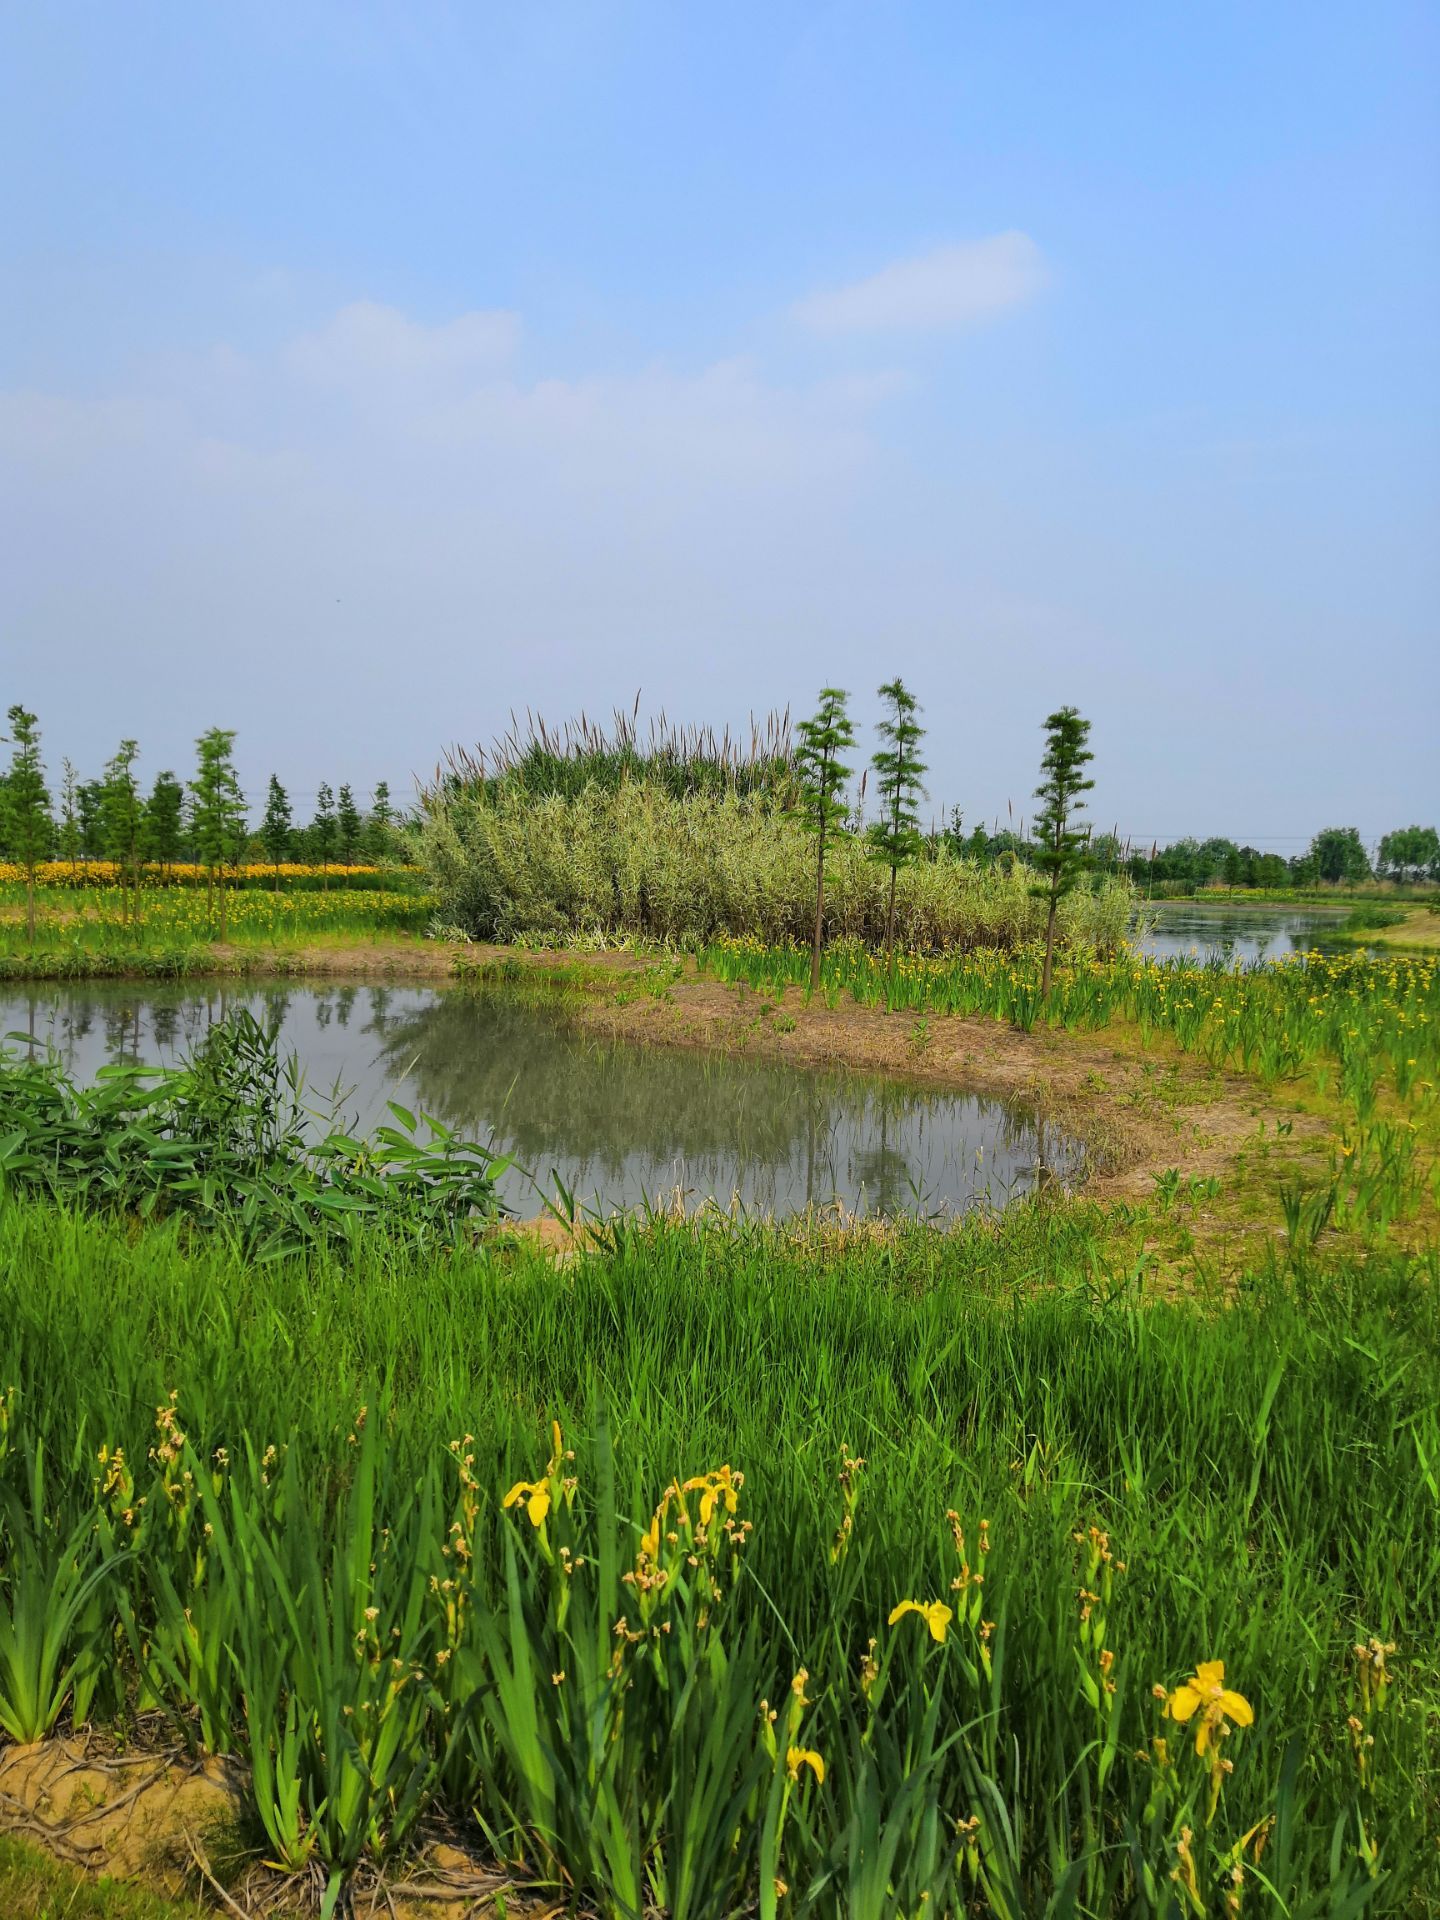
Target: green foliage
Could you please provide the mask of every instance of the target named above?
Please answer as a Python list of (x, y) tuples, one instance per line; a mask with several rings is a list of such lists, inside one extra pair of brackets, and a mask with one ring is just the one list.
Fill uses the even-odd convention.
[(494, 1184), (500, 1161), (439, 1124), (392, 1105), (394, 1123), (363, 1142), (336, 1128), (312, 1138), (298, 1070), (278, 1057), (273, 1037), (247, 1012), (216, 1024), (188, 1064), (177, 1070), (107, 1067), (93, 1087), (78, 1086), (51, 1060), (24, 1062), (0, 1052), (0, 1190), (44, 1193), (59, 1204), (154, 1219), (173, 1214), (231, 1233), (241, 1247), (262, 1260), (298, 1246), (354, 1246), (363, 1234), (394, 1232), (417, 1244), (454, 1238), (473, 1219), (501, 1211)]
[(1379, 866), (1381, 871), (1402, 882), (1414, 883), (1424, 879), (1440, 879), (1440, 836), (1434, 827), (1416, 825), (1388, 832), (1381, 841), (1379, 852)]
[(125, 739), (106, 766), (100, 797), (100, 823), (103, 852), (127, 874), (132, 890), (137, 884), (144, 807), (133, 766), (140, 753), (135, 739)]
[(353, 864), (359, 849), (362, 827), (361, 817), (354, 801), (352, 790), (346, 782), (339, 787), (336, 815), (336, 835), (341, 864)]
[(827, 840), (844, 830), (847, 810), (842, 794), (852, 771), (839, 757), (855, 745), (855, 730), (846, 710), (847, 695), (842, 689), (822, 688), (817, 713), (798, 725), (799, 742), (795, 752), (795, 773), (798, 792), (794, 810), (807, 832), (815, 835), (815, 881), (812, 944), (812, 988), (818, 984), (825, 929), (824, 916), (825, 860)]
[(328, 865), (333, 858), (336, 841), (336, 824), (333, 792), (328, 783), (322, 780), (317, 789), (316, 813), (310, 829), (310, 835), (314, 843), (317, 857), (322, 864)]
[[(256, 1267), (223, 1238), (131, 1231), (14, 1200), (1, 1206), (0, 1595), (11, 1608), (23, 1554), (75, 1539), (100, 1601), (61, 1620), (55, 1675), (92, 1676), (91, 1718), (147, 1708), (247, 1759), (266, 1855), (298, 1869), (318, 1860), (336, 1896), (355, 1861), (401, 1851), (426, 1809), (476, 1824), (498, 1855), (604, 1914), (661, 1910), (711, 1920), (743, 1910), (807, 1914), (1175, 1915), (1178, 1871), (1218, 1915), (1238, 1864), (1246, 1914), (1406, 1913), (1433, 1872), (1436, 1812), (1428, 1790), (1439, 1567), (1436, 1263), (1380, 1253), (1363, 1264), (1260, 1256), (1222, 1300), (1146, 1297), (1144, 1268), (1106, 1250), (1098, 1209), (1027, 1207), (952, 1231), (796, 1238), (756, 1228), (615, 1227), (586, 1258), (558, 1270), (540, 1250), (480, 1248), (421, 1258), (381, 1237)], [(1223, 1739), (1222, 1778), (1156, 1699), (1214, 1658), (1255, 1716)], [(950, 1609), (937, 1640), (922, 1616), (890, 1617), (905, 1599)], [(42, 1461), (43, 1517), (28, 1491)]]
[(77, 771), (67, 757), (62, 762), (62, 773), (60, 793), (60, 817), (57, 838), (57, 850), (60, 858), (73, 866), (77, 864), (83, 849), (83, 834), (80, 814)]
[(1088, 748), (1089, 724), (1074, 707), (1066, 706), (1051, 714), (1044, 723), (1048, 741), (1042, 760), (1042, 779), (1035, 796), (1042, 804), (1035, 822), (1033, 861), (1042, 881), (1036, 894), (1047, 902), (1046, 954), (1041, 997), (1050, 992), (1056, 912), (1061, 899), (1075, 887), (1087, 863), (1089, 830), (1077, 820), (1084, 806), (1082, 795), (1095, 784), (1082, 770), (1094, 758)]
[(35, 935), (35, 868), (49, 853), (54, 831), (50, 810), (50, 796), (45, 780), (36, 716), (17, 703), (7, 711), (13, 750), (10, 767), (0, 791), (0, 831), (16, 862), (25, 868), (27, 887), (27, 933), (32, 943)]
[(244, 799), (233, 761), (234, 731), (216, 727), (209, 729), (197, 739), (197, 771), (190, 784), (192, 829), (198, 858), (212, 873), (238, 860), (244, 839), (246, 823)]
[(157, 776), (151, 793), (144, 806), (140, 837), (140, 848), (143, 859), (164, 868), (178, 862), (184, 855), (184, 787), (172, 771), (162, 770)]
[(1358, 830), (1352, 827), (1332, 827), (1321, 830), (1312, 840), (1308, 855), (1318, 878), (1328, 884), (1355, 884), (1370, 877), (1371, 869)]
[(266, 806), (260, 829), (260, 839), (270, 860), (277, 867), (288, 858), (293, 834), (293, 821), (291, 805), (287, 793), (273, 772), (269, 779)]
[[(462, 799), (429, 808), (422, 821), (419, 850), (439, 900), (437, 922), (482, 939), (584, 941), (630, 937), (693, 946), (727, 934), (775, 943), (810, 940), (813, 933), (815, 844), (795, 815), (760, 797), (721, 793), (674, 799), (663, 787), (637, 780), (612, 793), (600, 787), (538, 799), (517, 786), (492, 799)], [(980, 865), (941, 843), (898, 874), (896, 902), (896, 942), (910, 949), (1010, 947), (1044, 934), (1044, 911), (1029, 897), (1027, 869)], [(842, 835), (826, 843), (826, 937), (882, 944), (888, 915), (885, 875), (854, 836)], [(1108, 952), (1126, 932), (1133, 897), (1127, 881), (1079, 889), (1061, 904), (1061, 937)]]
[(872, 757), (880, 810), (878, 819), (868, 828), (867, 841), (872, 857), (888, 869), (890, 882), (887, 904), (885, 944), (887, 955), (894, 953), (895, 900), (899, 870), (918, 858), (923, 848), (917, 805), (924, 792), (922, 778), (927, 768), (917, 755), (924, 730), (916, 719), (918, 704), (899, 677), (879, 689), (879, 697), (887, 703), (887, 711), (875, 730), (884, 744)]
[(391, 799), (388, 783), (382, 780), (376, 784), (364, 830), (364, 846), (367, 859), (378, 862), (394, 858), (396, 851), (395, 811)]

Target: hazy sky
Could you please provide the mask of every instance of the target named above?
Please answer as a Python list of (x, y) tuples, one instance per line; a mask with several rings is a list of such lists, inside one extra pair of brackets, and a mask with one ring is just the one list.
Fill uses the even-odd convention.
[(1440, 10), (1432, 4), (1266, 5), (675, 4), (95, 4), (2, 0), (0, 19), (0, 696), (39, 710), (48, 754), (95, 771), (123, 733), (141, 738), (145, 770), (188, 765), (198, 730), (233, 725), (250, 789), (275, 768), (307, 803), (319, 778), (409, 788), (449, 741), (485, 740), (527, 705), (554, 717), (630, 703), (731, 723), (842, 683), (868, 719), (877, 683), (901, 671), (926, 702), (934, 799), (977, 818), (1029, 806), (1043, 714), (1068, 699), (1094, 717), (1095, 820), (1143, 839), (1219, 831), (1289, 851), (1331, 820), (1378, 832), (1440, 811)]

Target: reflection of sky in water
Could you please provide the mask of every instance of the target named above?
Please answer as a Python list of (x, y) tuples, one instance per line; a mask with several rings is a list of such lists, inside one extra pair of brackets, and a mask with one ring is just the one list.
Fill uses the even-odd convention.
[(1226, 907), (1177, 902), (1144, 906), (1139, 929), (1131, 935), (1133, 945), (1140, 951), (1159, 957), (1217, 958), (1244, 964), (1325, 947), (1325, 937), (1347, 916), (1348, 908)]
[(242, 1006), (278, 1028), (281, 1053), (295, 1052), (304, 1071), (307, 1106), (363, 1131), (385, 1122), (390, 1099), (516, 1157), (503, 1182), (507, 1199), (523, 1214), (539, 1205), (529, 1174), (550, 1194), (555, 1174), (581, 1202), (622, 1207), (684, 1191), (690, 1205), (709, 1197), (779, 1214), (835, 1202), (862, 1211), (959, 1211), (1030, 1191), (1040, 1182), (1073, 1176), (1079, 1164), (1075, 1144), (1031, 1114), (991, 1099), (681, 1049), (602, 1044), (549, 1013), (499, 995), (411, 986), (185, 984), (172, 986), (102, 984), (0, 988), (0, 1031), (53, 1046), (71, 1072), (85, 1080), (109, 1063), (176, 1064), (226, 1012)]

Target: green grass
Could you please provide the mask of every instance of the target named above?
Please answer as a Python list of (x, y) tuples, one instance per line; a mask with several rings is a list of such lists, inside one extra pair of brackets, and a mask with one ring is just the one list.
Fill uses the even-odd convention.
[[(403, 1849), (427, 1802), (478, 1813), (498, 1850), (571, 1880), (606, 1913), (633, 1911), (649, 1870), (689, 1914), (725, 1913), (782, 1869), (796, 1913), (950, 1911), (976, 1888), (996, 1913), (1145, 1911), (1143, 1861), (1167, 1888), (1184, 1825), (1215, 1912), (1231, 1846), (1260, 1819), (1277, 1818), (1266, 1863), (1294, 1912), (1423, 1910), (1410, 1895), (1435, 1868), (1435, 1646), (1440, 1566), (1437, 1262), (1378, 1252), (1362, 1265), (1321, 1264), (1306, 1252), (1248, 1273), (1231, 1302), (1147, 1300), (1143, 1270), (1118, 1264), (1098, 1210), (1029, 1208), (943, 1236), (917, 1227), (883, 1239), (677, 1230), (617, 1231), (600, 1253), (559, 1269), (523, 1247), (416, 1260), (372, 1242), (354, 1259), (247, 1265), (227, 1250), (9, 1202), (0, 1214), (0, 1372), (14, 1390), (1, 1475), (12, 1608), (18, 1539), (29, 1529), (52, 1619), (81, 1575), (123, 1550), (73, 1615), (78, 1706), (103, 1719), (157, 1704), (198, 1737), (263, 1761), (255, 1793), (276, 1858), (318, 1852), (338, 1876), (365, 1851)], [(736, 1519), (755, 1523), (741, 1552), (713, 1530), (687, 1570), (696, 1520), (680, 1527), (673, 1589), (647, 1624), (644, 1590), (617, 1585), (666, 1486), (725, 1465), (745, 1473)], [(1151, 1696), (1214, 1657), (1256, 1709), (1210, 1826), (1206, 1766)], [(1345, 1718), (1360, 1707), (1354, 1644), (1397, 1642), (1370, 1778), (1359, 1778)], [(545, 1482), (552, 1417), (577, 1457), (557, 1465), (545, 1534), (499, 1498), (515, 1481)], [(865, 1456), (847, 1551), (835, 1562), (843, 1451)], [(957, 1608), (943, 1646), (890, 1610), (908, 1597)], [(964, 1587), (946, 1511), (959, 1514), (983, 1588)], [(787, 1744), (821, 1753), (827, 1782), (788, 1779)], [(763, 1696), (782, 1710), (777, 1762), (756, 1716)], [(641, 1638), (608, 1677), (619, 1615)], [(858, 1677), (872, 1637), (880, 1673), (868, 1699)], [(1135, 1758), (1165, 1733), (1174, 1767)], [(1246, 1904), (1279, 1912), (1247, 1867)], [(955, 1844), (953, 1821), (974, 1819), (977, 1853)], [(1107, 1531), (1111, 1561), (1091, 1557), (1089, 1528)], [(803, 1716), (789, 1681), (808, 1670)], [(561, 1546), (590, 1568), (559, 1572)], [(1376, 1878), (1356, 1850), (1380, 1845)], [(1101, 1596), (1082, 1624), (1079, 1588)]]
[(134, 1885), (87, 1877), (82, 1871), (56, 1861), (20, 1839), (0, 1832), (0, 1911), (7, 1920), (192, 1920), (214, 1914), (215, 1908), (193, 1899), (175, 1900)]
[[(1337, 1134), (1235, 1272), (1157, 1270), (1194, 1195), (1162, 1180), (1148, 1206), (1032, 1202), (946, 1231), (614, 1223), (592, 1251), (556, 1267), (530, 1242), (414, 1246), (383, 1227), (263, 1261), (244, 1257), (236, 1219), (151, 1221), (60, 1180), (51, 1199), (0, 1193), (0, 1727), (22, 1740), (82, 1718), (121, 1725), (158, 1712), (188, 1744), (244, 1757), (266, 1858), (322, 1875), (335, 1902), (360, 1863), (401, 1859), (437, 1812), (583, 1910), (701, 1920), (760, 1915), (1224, 1916), (1233, 1909), (1289, 1916), (1426, 1915), (1439, 1899), (1440, 1255), (1427, 1228), (1436, 1180), (1437, 969), (1430, 962), (1341, 960), (1255, 971), (1068, 959), (1043, 1010), (1030, 954), (904, 960), (894, 975), (848, 946), (827, 956), (824, 992), (902, 1008), (1128, 1030), (1333, 1108)], [(1203, 1661), (1246, 1701), (1215, 1764), (1165, 1706)], [(780, 992), (803, 962), (792, 950), (730, 942), (704, 955), (712, 974)]]

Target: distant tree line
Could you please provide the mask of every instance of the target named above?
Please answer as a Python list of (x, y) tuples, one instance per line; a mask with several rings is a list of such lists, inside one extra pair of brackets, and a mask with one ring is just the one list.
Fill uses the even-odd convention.
[(298, 823), (288, 791), (272, 773), (262, 814), (253, 821), (234, 766), (234, 731), (212, 727), (197, 740), (195, 770), (185, 781), (171, 769), (158, 770), (147, 792), (136, 767), (141, 755), (137, 740), (123, 740), (98, 777), (83, 778), (67, 757), (53, 788), (42, 757), (36, 716), (18, 703), (8, 709), (9, 764), (0, 773), (0, 857), (32, 869), (42, 861), (112, 860), (136, 884), (141, 869), (196, 862), (212, 870), (249, 862), (355, 865), (384, 863), (406, 857), (405, 824), (382, 780), (362, 808), (349, 784), (318, 783), (313, 818)]
[[(1368, 851), (1355, 827), (1326, 827), (1316, 834), (1305, 852), (1288, 857), (1220, 837), (1182, 838), (1167, 845), (1139, 848), (1110, 832), (1093, 835), (1088, 842), (1089, 862), (1094, 871), (1124, 875), (1142, 887), (1157, 883), (1196, 891), (1211, 886), (1272, 889), (1303, 888), (1324, 884), (1356, 886), (1374, 878), (1408, 885), (1440, 881), (1440, 835), (1434, 827), (1411, 826), (1387, 833), (1376, 848)], [(967, 832), (958, 809), (938, 835), (953, 851), (990, 865), (1007, 858), (1033, 863), (1034, 843), (1022, 830), (978, 825)]]

